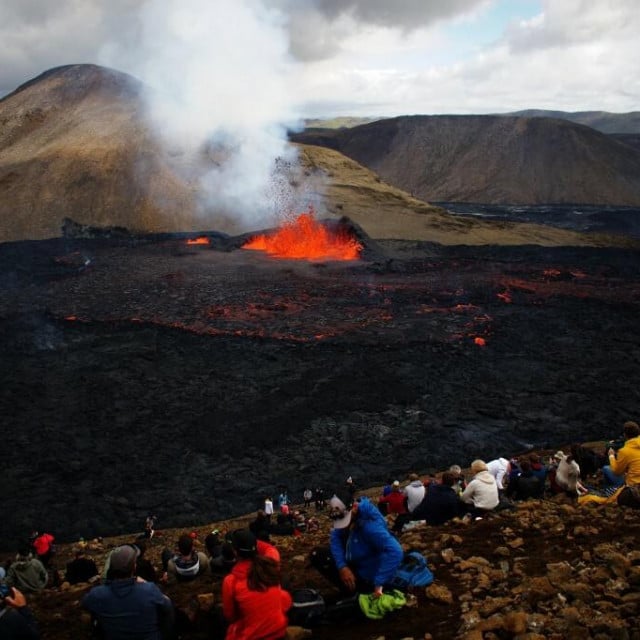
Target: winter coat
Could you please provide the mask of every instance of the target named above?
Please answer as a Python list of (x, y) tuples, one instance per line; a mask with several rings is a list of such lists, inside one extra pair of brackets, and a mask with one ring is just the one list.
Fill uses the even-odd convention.
[(105, 640), (120, 640), (124, 638), (135, 640), (162, 640), (161, 628), (163, 626), (162, 613), (169, 622), (173, 615), (173, 606), (170, 599), (162, 593), (154, 583), (138, 582), (135, 577), (122, 580), (114, 580), (92, 588), (81, 601), (81, 606), (98, 619)]
[(192, 580), (201, 575), (208, 575), (210, 572), (210, 565), (209, 560), (203, 552), (193, 550), (188, 560), (180, 555), (176, 555), (168, 561), (166, 572), (167, 574), (168, 584), (173, 584), (177, 582)]
[(11, 564), (7, 574), (7, 584), (27, 593), (39, 591), (45, 588), (48, 582), (48, 573), (41, 561), (30, 556), (26, 558), (22, 557)]
[(500, 458), (495, 460), (494, 460), (487, 463), (487, 469), (495, 479), (499, 490), (505, 489), (503, 481), (505, 476), (509, 473), (510, 468), (510, 464), (508, 460), (504, 458)]
[(461, 500), (466, 503), (473, 504), (477, 509), (492, 510), (499, 504), (499, 498), (497, 482), (493, 475), (488, 471), (482, 471), (477, 473), (461, 495)]
[(573, 494), (577, 494), (577, 487), (580, 477), (580, 468), (578, 464), (575, 460), (568, 461), (568, 457), (564, 455), (558, 464), (555, 475), (554, 481), (557, 486), (562, 490)]
[(544, 491), (544, 485), (540, 478), (535, 475), (533, 471), (521, 472), (510, 481), (506, 491), (506, 495), (516, 500), (526, 500), (530, 498), (541, 498)]
[(37, 623), (34, 616), (29, 607), (25, 606), (17, 609), (6, 607), (0, 610), (0, 637), (3, 640), (39, 640), (40, 636)]
[(403, 558), (403, 550), (396, 538), (389, 532), (386, 521), (377, 507), (366, 498), (362, 498), (351, 526), (340, 529), (332, 529), (330, 539), (330, 548), (338, 570), (347, 566), (362, 580), (370, 583), (374, 586), (381, 586), (390, 582)]
[(423, 501), (414, 511), (412, 515), (415, 520), (426, 520), (427, 524), (435, 526), (441, 525), (455, 517), (461, 515), (462, 505), (458, 496), (453, 488), (446, 485), (435, 483), (431, 483), (427, 489), (427, 493)]
[(386, 504), (388, 505), (388, 513), (392, 513), (399, 514), (407, 512), (406, 503), (406, 497), (404, 493), (398, 490), (394, 490), (389, 494), (379, 499), (379, 503)]
[(279, 586), (272, 586), (263, 591), (258, 591), (249, 589), (246, 577), (240, 580), (232, 573), (224, 578), (222, 589), (223, 613), (226, 620), (230, 623), (224, 640), (253, 640), (257, 638), (261, 640), (275, 640), (284, 638), (288, 622), (286, 614), (292, 603), (291, 595)]
[(619, 449), (615, 458), (612, 455), (609, 459), (609, 463), (614, 474), (624, 476), (626, 485), (640, 484), (640, 436), (629, 439), (626, 441), (623, 447)]
[(417, 506), (421, 503), (425, 496), (425, 487), (421, 480), (413, 480), (404, 490), (407, 500), (407, 508), (410, 513), (414, 511)]

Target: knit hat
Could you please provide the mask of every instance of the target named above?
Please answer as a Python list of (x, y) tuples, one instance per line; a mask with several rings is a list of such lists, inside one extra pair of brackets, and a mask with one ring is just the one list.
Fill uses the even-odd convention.
[(329, 500), (330, 510), (330, 517), (333, 522), (333, 528), (340, 529), (347, 527), (351, 521), (351, 511), (347, 509), (346, 505), (335, 495)]
[(239, 556), (246, 558), (250, 558), (255, 556), (257, 548), (256, 537), (249, 529), (239, 529), (233, 532), (231, 542), (234, 549), (235, 549)]
[(140, 554), (139, 550), (135, 545), (127, 544), (115, 548), (110, 555), (109, 566), (112, 570), (123, 573), (132, 572), (136, 559)]

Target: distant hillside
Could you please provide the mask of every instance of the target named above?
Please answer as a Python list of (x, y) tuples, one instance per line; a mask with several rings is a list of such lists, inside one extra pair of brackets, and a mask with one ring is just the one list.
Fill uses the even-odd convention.
[(639, 151), (640, 151), (640, 134), (610, 134), (610, 137), (618, 141), (628, 145)]
[(614, 113), (603, 111), (566, 112), (561, 111), (529, 109), (500, 115), (524, 117), (543, 117), (567, 120), (593, 128), (603, 133), (611, 133), (640, 134), (640, 111), (624, 113)]
[(310, 131), (291, 136), (294, 141), (331, 147), (379, 174), (383, 180), (421, 199), (432, 202), (473, 202), (505, 204), (577, 203), (640, 206), (640, 152), (593, 129), (562, 120), (497, 116), (407, 116), (373, 122), (350, 129)]
[(325, 119), (309, 119), (305, 120), (305, 126), (307, 129), (312, 128), (324, 128), (328, 129), (349, 128), (363, 124), (365, 124), (382, 119), (375, 117), (353, 117), (344, 116), (340, 117), (337, 117)]

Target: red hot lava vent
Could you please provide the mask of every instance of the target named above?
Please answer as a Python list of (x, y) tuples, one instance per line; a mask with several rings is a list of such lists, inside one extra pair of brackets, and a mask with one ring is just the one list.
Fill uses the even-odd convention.
[(357, 260), (363, 247), (347, 230), (331, 231), (323, 224), (315, 220), (314, 214), (311, 210), (297, 216), (294, 221), (287, 222), (272, 234), (263, 234), (256, 236), (243, 245), (243, 249), (264, 251), (273, 257), (284, 259), (327, 260), (342, 261)]

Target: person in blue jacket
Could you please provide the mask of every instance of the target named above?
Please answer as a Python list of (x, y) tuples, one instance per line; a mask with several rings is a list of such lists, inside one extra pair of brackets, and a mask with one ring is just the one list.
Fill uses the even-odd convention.
[(367, 498), (363, 497), (355, 501), (349, 510), (336, 495), (330, 499), (330, 516), (333, 521), (333, 528), (330, 535), (329, 553), (322, 549), (315, 549), (311, 555), (312, 564), (324, 575), (345, 593), (372, 593), (377, 596), (382, 595), (384, 586), (391, 582), (403, 558), (403, 551), (398, 541), (388, 530), (386, 521), (377, 507)]

